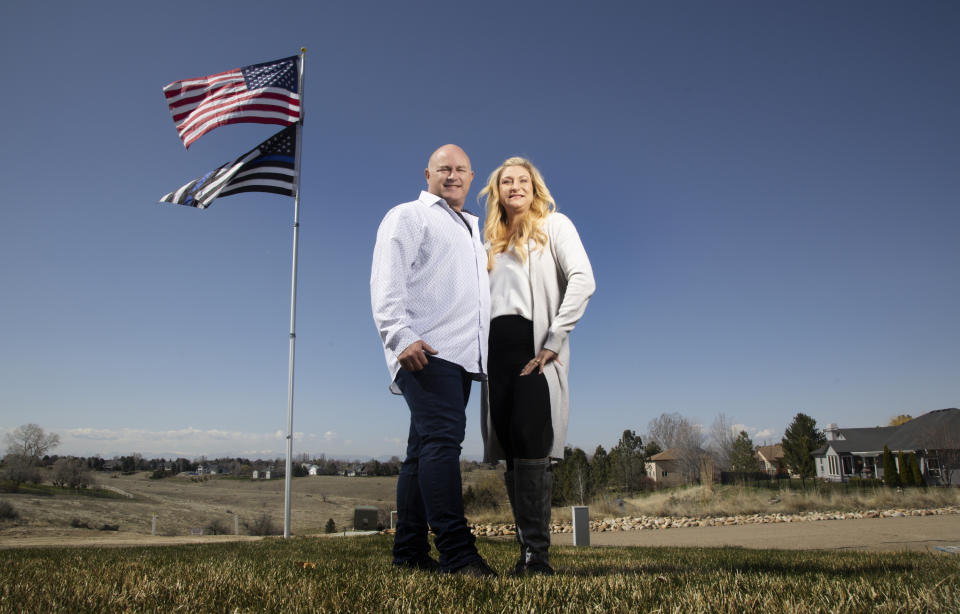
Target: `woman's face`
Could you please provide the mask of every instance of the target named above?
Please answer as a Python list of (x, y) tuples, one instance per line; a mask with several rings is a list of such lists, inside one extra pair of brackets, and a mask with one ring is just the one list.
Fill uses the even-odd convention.
[(499, 185), (499, 199), (506, 211), (508, 219), (513, 219), (524, 214), (529, 210), (534, 198), (532, 179), (528, 170), (522, 166), (507, 166), (501, 174)]

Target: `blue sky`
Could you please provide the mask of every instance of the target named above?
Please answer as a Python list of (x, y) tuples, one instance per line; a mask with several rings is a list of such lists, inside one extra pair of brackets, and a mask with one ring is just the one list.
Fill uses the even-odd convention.
[[(0, 174), (0, 432), (32, 421), (62, 436), (61, 453), (279, 456), (284, 449), (293, 199), (260, 193), (228, 197), (204, 211), (156, 203), (163, 194), (245, 152), (276, 131), (274, 126), (242, 125), (216, 129), (183, 151), (160, 90), (170, 82), (288, 56), (307, 47), (297, 343), (295, 452), (342, 457), (402, 454), (407, 424), (406, 404), (387, 392), (387, 372), (369, 308), (369, 268), (377, 224), (389, 206), (417, 197), (428, 153), (448, 141), (465, 147), (477, 172), (470, 204), (490, 171), (510, 154), (527, 155), (541, 168), (561, 210), (575, 221), (594, 266), (599, 289), (572, 337), (570, 443), (587, 449), (613, 445), (626, 427), (641, 432), (660, 412), (678, 412), (708, 428), (719, 412), (747, 429), (757, 443), (775, 442), (797, 411), (843, 426), (884, 425), (892, 416), (960, 405), (959, 242), (960, 214), (960, 75), (960, 8), (949, 2), (674, 2), (300, 3), (196, 2), (33, 3), (11, 0), (0, 6), (0, 49), (7, 74), (0, 109), (6, 120)], [(467, 456), (480, 454), (477, 388), (468, 411)]]

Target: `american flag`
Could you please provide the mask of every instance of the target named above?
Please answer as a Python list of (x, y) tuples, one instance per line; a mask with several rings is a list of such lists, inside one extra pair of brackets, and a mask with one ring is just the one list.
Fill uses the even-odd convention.
[(201, 136), (219, 126), (235, 123), (258, 123), (291, 125), (301, 118), (300, 95), (298, 91), (299, 75), (299, 56), (292, 56), (280, 60), (248, 66), (200, 78), (174, 82), (163, 88), (177, 130), (186, 148)]
[(164, 196), (159, 202), (178, 204), (205, 209), (217, 198), (244, 192), (266, 192), (295, 197), (298, 183), (296, 172), (296, 126), (288, 126), (243, 156), (218, 168)]

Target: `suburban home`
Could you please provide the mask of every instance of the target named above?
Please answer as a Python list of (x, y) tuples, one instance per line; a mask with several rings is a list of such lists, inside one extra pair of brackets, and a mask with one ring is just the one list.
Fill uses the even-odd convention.
[(692, 483), (700, 479), (701, 462), (706, 461), (711, 469), (714, 481), (719, 480), (719, 470), (709, 460), (709, 454), (700, 448), (687, 452), (680, 448), (671, 448), (650, 457), (645, 464), (646, 475), (660, 487), (672, 486)]
[(915, 454), (922, 474), (928, 485), (943, 485), (960, 484), (960, 409), (950, 408), (932, 411), (912, 419), (898, 426), (863, 428), (840, 428), (833, 424), (824, 429), (827, 441), (825, 446), (813, 452), (817, 477), (832, 481), (846, 481), (853, 477), (883, 479), (883, 449), (885, 445), (894, 455), (895, 462), (899, 463), (897, 456), (898, 451)]
[(756, 455), (760, 463), (762, 471), (771, 475), (788, 475), (788, 470), (783, 463), (784, 455), (782, 444), (773, 444), (775, 445), (762, 446), (756, 447)]

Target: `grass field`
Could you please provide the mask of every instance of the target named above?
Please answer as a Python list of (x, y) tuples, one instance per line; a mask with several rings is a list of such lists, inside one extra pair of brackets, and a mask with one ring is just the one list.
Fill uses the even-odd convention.
[[(960, 557), (934, 553), (873, 553), (728, 549), (628, 548), (593, 548), (553, 547), (553, 562), (559, 573), (554, 577), (478, 579), (395, 570), (389, 566), (390, 535), (352, 538), (274, 538), (257, 542), (167, 547), (0, 550), (0, 612), (486, 612), (766, 612), (777, 613), (848, 612), (960, 612)], [(482, 540), (478, 544), (483, 555), (497, 570), (506, 571), (516, 559), (515, 544)]]

